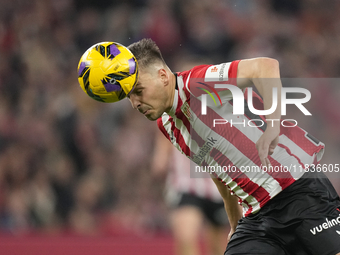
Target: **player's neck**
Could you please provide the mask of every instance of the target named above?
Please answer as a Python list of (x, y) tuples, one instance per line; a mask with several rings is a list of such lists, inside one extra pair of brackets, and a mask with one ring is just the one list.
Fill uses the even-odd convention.
[(170, 73), (170, 75), (169, 82), (168, 91), (169, 98), (168, 103), (169, 101), (168, 106), (166, 111), (168, 114), (173, 106), (175, 94), (177, 79), (176, 80), (176, 75), (171, 72)]

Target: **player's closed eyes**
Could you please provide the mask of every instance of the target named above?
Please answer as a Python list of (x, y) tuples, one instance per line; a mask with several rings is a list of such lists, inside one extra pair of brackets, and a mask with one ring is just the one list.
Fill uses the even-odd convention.
[(142, 93), (142, 89), (140, 89), (136, 91), (135, 94), (137, 95), (141, 95)]

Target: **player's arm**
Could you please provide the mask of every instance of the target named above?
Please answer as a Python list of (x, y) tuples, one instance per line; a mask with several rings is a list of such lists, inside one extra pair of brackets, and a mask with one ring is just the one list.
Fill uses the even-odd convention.
[(250, 86), (254, 84), (263, 99), (265, 110), (270, 109), (272, 105), (273, 88), (277, 88), (277, 97), (278, 101), (276, 110), (271, 114), (267, 115), (265, 119), (277, 120), (275, 121), (271, 121), (267, 124), (267, 128), (256, 144), (262, 165), (269, 166), (269, 161), (267, 156), (272, 154), (278, 142), (278, 138), (280, 131), (280, 125), (281, 111), (281, 89), (282, 85), (280, 79), (279, 64), (277, 60), (269, 58), (256, 58), (252, 59), (240, 60), (237, 73), (237, 81), (238, 87), (243, 88)]
[(228, 188), (220, 181), (216, 178), (212, 178), (220, 193), (223, 199), (225, 208), (227, 214), (231, 229), (228, 237), (228, 241), (233, 233), (235, 232), (238, 221), (242, 216), (242, 208), (238, 203), (238, 198), (235, 196), (231, 195), (231, 194)]

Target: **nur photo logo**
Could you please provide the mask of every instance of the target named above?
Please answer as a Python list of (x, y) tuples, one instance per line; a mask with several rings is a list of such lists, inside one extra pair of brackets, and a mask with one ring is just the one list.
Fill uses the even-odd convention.
[[(286, 108), (288, 104), (292, 104), (296, 106), (304, 115), (313, 115), (302, 105), (307, 102), (311, 99), (311, 95), (310, 91), (304, 88), (292, 87), (281, 88), (281, 114), (286, 116)], [(215, 84), (214, 88), (205, 84), (201, 82), (197, 83), (204, 85), (212, 90), (215, 94), (219, 100), (222, 106), (222, 100), (215, 89), (227, 89), (231, 92), (233, 99), (233, 115), (241, 115), (245, 113), (244, 108), (244, 104), (245, 98), (242, 89), (234, 85), (226, 84)], [(254, 108), (253, 103), (253, 96), (252, 98), (253, 91), (250, 86), (247, 90), (247, 101), (250, 112), (257, 115), (268, 115), (272, 113), (276, 110), (278, 103), (278, 90), (274, 87), (272, 90), (272, 105), (270, 109), (264, 110), (258, 110)], [(207, 105), (207, 94), (213, 99), (216, 106), (216, 101), (212, 94), (206, 89), (198, 87), (207, 93), (202, 95), (201, 101), (202, 103), (201, 111), (202, 115), (206, 115)], [(291, 99), (287, 98), (287, 93), (299, 93), (304, 95), (304, 98), (297, 98)]]
[[(197, 88), (205, 93), (200, 96), (201, 108), (201, 116), (207, 115), (207, 111), (208, 107), (219, 107), (223, 108), (227, 104), (232, 104), (232, 114), (229, 115), (230, 119), (226, 118), (214, 118), (212, 121), (212, 126), (221, 125), (221, 124), (240, 125), (251, 127), (261, 127), (266, 125), (265, 122), (273, 126), (275, 122), (279, 121), (283, 127), (294, 127), (298, 125), (297, 121), (293, 119), (274, 119), (259, 117), (269, 115), (275, 112), (280, 102), (281, 113), (282, 117), (287, 115), (287, 105), (292, 105), (298, 109), (302, 113), (306, 116), (311, 116), (311, 114), (304, 105), (310, 101), (311, 97), (310, 91), (304, 88), (296, 87), (282, 87), (279, 92), (277, 87), (273, 87), (270, 92), (272, 96), (271, 105), (269, 109), (256, 109), (254, 100), (252, 87), (248, 87), (246, 93), (240, 88), (231, 84), (221, 84), (221, 83), (212, 85), (204, 82), (197, 82)], [(227, 90), (229, 93), (229, 97), (231, 100), (222, 102), (221, 93), (225, 93)], [(240, 123), (235, 121), (235, 117), (240, 116), (245, 114), (248, 118), (247, 120), (243, 119)], [(296, 97), (290, 98), (292, 94)], [(208, 100), (212, 100), (209, 104)]]
[[(197, 88), (200, 89), (207, 93), (206, 94), (202, 94), (202, 108), (203, 106), (203, 96), (204, 98), (205, 114), (202, 113), (202, 115), (204, 115), (206, 114), (206, 108), (207, 106), (206, 97), (207, 94), (210, 96), (214, 102), (216, 107), (217, 105), (216, 101), (215, 99), (211, 92), (206, 88), (208, 88), (215, 94), (218, 99), (220, 103), (221, 106), (222, 104), (222, 102), (220, 97), (218, 93), (215, 89), (215, 88), (206, 84), (202, 82), (197, 82), (200, 84), (204, 86), (205, 86), (205, 88), (199, 87)], [(203, 108), (202, 109), (203, 111)]]

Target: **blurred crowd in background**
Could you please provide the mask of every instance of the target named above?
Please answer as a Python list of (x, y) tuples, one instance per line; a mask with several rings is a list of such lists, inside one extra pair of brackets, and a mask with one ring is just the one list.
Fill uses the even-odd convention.
[[(280, 63), (282, 78), (317, 78), (321, 81), (308, 87), (313, 97), (308, 106), (314, 117), (301, 119), (301, 126), (326, 143), (326, 151), (323, 162), (329, 164), (339, 163), (340, 147), (340, 137), (338, 133), (340, 122), (340, 86), (321, 78), (336, 78), (340, 76), (340, 2), (335, 0), (127, 0), (0, 0), (0, 231), (16, 234), (38, 231), (55, 233), (68, 231), (84, 235), (94, 235), (115, 230), (117, 226), (127, 228), (137, 232), (167, 231), (167, 208), (163, 198), (164, 179), (152, 175), (150, 160), (153, 153), (154, 135), (157, 130), (156, 124), (148, 121), (130, 106), (128, 100), (113, 104), (105, 104), (94, 101), (81, 90), (77, 80), (77, 64), (83, 52), (93, 44), (103, 41), (115, 41), (127, 45), (145, 37), (150, 37), (158, 44), (169, 67), (174, 71), (179, 71), (188, 61), (217, 64), (234, 60), (262, 56), (277, 58)], [(340, 181), (333, 177), (332, 182), (340, 189)]]

